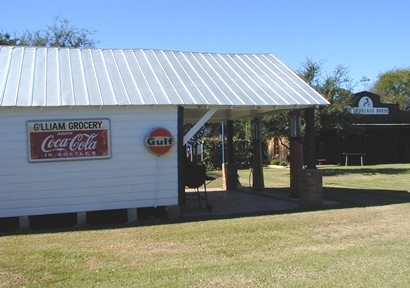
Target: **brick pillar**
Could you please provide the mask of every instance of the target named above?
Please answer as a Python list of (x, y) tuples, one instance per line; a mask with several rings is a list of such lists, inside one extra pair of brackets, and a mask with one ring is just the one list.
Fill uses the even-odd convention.
[(303, 146), (302, 142), (300, 138), (291, 138), (290, 141), (290, 196), (297, 199), (300, 195), (300, 180), (301, 172), (303, 168)]
[(305, 169), (300, 171), (300, 203), (302, 207), (309, 208), (318, 208), (322, 206), (323, 193), (323, 189), (322, 182), (323, 175), (321, 170), (313, 169)]

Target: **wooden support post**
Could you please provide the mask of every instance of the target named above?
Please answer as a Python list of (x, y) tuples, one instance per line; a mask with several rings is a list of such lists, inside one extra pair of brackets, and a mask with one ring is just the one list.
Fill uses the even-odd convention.
[(234, 131), (233, 126), (233, 122), (232, 120), (228, 120), (226, 124), (226, 128), (227, 144), (227, 163), (232, 164), (234, 164), (234, 148), (233, 137)]
[(300, 173), (303, 168), (303, 146), (301, 136), (301, 115), (300, 111), (294, 111), (289, 114), (289, 125), (290, 129), (289, 133), (290, 145), (290, 196), (296, 198), (300, 197), (300, 181), (301, 173)]
[(229, 119), (226, 123), (226, 127), (225, 131), (227, 139), (226, 146), (227, 151), (226, 156), (227, 163), (223, 165), (225, 166), (223, 167), (224, 175), (224, 187), (226, 190), (233, 191), (237, 190), (237, 185), (238, 181), (237, 177), (237, 173), (235, 165), (234, 153), (233, 134), (233, 121)]
[(184, 110), (183, 106), (178, 106), (177, 138), (178, 172), (178, 204), (183, 205), (185, 201), (185, 177), (184, 173), (185, 169), (185, 157), (186, 159), (184, 144), (183, 145), (184, 137), (184, 133), (183, 129), (184, 125)]
[(315, 114), (314, 108), (309, 108), (305, 110), (306, 130), (305, 128), (306, 146), (306, 161), (307, 169), (316, 169), (316, 149), (315, 136), (316, 138), (315, 131), (315, 117), (314, 112)]
[(127, 222), (130, 223), (136, 223), (138, 220), (137, 208), (130, 208), (128, 209), (127, 210)]
[(21, 230), (25, 230), (29, 229), (29, 217), (27, 216), (20, 216), (19, 219), (19, 229)]
[(78, 226), (82, 226), (86, 225), (86, 212), (84, 211), (80, 211), (82, 212), (77, 212), (77, 224)]
[(263, 166), (262, 165), (262, 149), (261, 144), (262, 140), (261, 129), (261, 125), (260, 118), (255, 118), (252, 120), (253, 136), (253, 166), (252, 164), (253, 170), (253, 182), (252, 186), (253, 190), (263, 190), (264, 188)]

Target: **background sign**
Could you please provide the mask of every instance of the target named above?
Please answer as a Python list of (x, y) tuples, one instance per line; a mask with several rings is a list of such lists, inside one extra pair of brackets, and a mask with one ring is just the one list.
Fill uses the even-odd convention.
[(389, 113), (389, 108), (381, 107), (373, 107), (373, 102), (371, 98), (366, 96), (365, 96), (361, 98), (360, 99), (358, 103), (358, 107), (351, 107), (347, 110), (352, 114), (373, 115), (388, 115)]
[(98, 159), (111, 157), (110, 136), (110, 123), (109, 119), (85, 119), (83, 120), (65, 120), (43, 121), (28, 121), (27, 124), (29, 152), (29, 162), (57, 161), (83, 159)]

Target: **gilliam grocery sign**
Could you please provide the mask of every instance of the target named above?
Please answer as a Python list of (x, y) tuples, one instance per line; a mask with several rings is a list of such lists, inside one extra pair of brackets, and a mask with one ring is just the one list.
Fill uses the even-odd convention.
[(83, 120), (66, 120), (44, 121), (28, 121), (27, 126), (29, 150), (29, 162), (35, 162), (73, 160), (79, 159), (83, 160), (88, 159), (99, 159), (111, 157), (110, 137), (110, 121), (107, 119), (85, 119)]

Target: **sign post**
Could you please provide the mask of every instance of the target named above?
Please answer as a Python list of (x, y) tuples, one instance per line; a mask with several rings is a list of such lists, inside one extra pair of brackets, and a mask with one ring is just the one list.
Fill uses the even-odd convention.
[(144, 140), (145, 146), (147, 147), (148, 151), (158, 156), (156, 160), (156, 175), (155, 188), (154, 207), (157, 207), (159, 188), (160, 178), (161, 174), (160, 171), (159, 156), (163, 155), (169, 152), (172, 147), (173, 143), (174, 143), (172, 134), (168, 130), (164, 128), (155, 128), (147, 134)]

